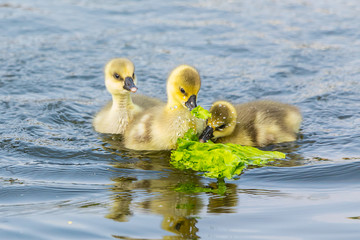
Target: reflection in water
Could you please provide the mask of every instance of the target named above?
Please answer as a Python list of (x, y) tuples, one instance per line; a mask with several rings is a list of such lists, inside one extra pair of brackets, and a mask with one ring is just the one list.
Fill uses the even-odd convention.
[[(120, 222), (127, 221), (132, 214), (131, 209), (136, 208), (164, 216), (161, 226), (164, 230), (177, 234), (176, 236), (168, 236), (163, 238), (170, 239), (195, 239), (199, 237), (196, 234), (198, 230), (196, 226), (197, 221), (196, 216), (204, 206), (203, 200), (199, 196), (200, 193), (194, 194), (189, 194), (177, 191), (176, 187), (186, 182), (190, 182), (200, 186), (200, 178), (194, 173), (179, 174), (179, 171), (168, 171), (167, 174), (163, 174), (155, 180), (150, 171), (158, 171), (171, 168), (168, 161), (170, 154), (168, 151), (129, 151), (122, 146), (121, 141), (121, 137), (113, 136), (107, 136), (104, 140), (104, 148), (113, 153), (121, 156), (121, 161), (115, 161), (110, 164), (121, 173), (125, 169), (149, 170), (149, 174), (142, 175), (142, 180), (135, 177), (113, 177), (114, 185), (109, 189), (113, 192), (112, 199), (112, 207), (109, 214), (106, 217)], [(124, 159), (132, 159), (132, 162), (124, 161)]]
[[(159, 214), (163, 216), (162, 227), (165, 230), (177, 234), (183, 238), (190, 239), (198, 238), (196, 224), (197, 223), (196, 216), (204, 206), (203, 200), (196, 194), (189, 194), (175, 191), (175, 187), (183, 182), (188, 181), (199, 183), (200, 178), (193, 175), (186, 175), (181, 178), (176, 174), (169, 173), (168, 176), (157, 179), (147, 179), (141, 180), (130, 178), (113, 178), (114, 184), (111, 188), (113, 201), (110, 213), (105, 217), (118, 221), (128, 221), (128, 217), (132, 215), (131, 208), (139, 208), (154, 213)], [(170, 239), (177, 239), (175, 236)]]
[[(111, 164), (116, 173), (112, 180), (114, 183), (110, 189), (113, 192), (112, 197), (112, 207), (106, 217), (121, 222), (127, 222), (133, 214), (134, 209), (140, 209), (163, 216), (161, 227), (168, 232), (175, 233), (177, 236), (165, 236), (164, 239), (198, 239), (197, 219), (200, 214), (204, 210), (209, 213), (236, 213), (236, 208), (239, 201), (239, 193), (243, 193), (255, 195), (262, 194), (281, 194), (266, 190), (259, 190), (255, 189), (247, 190), (238, 190), (236, 184), (226, 183), (222, 180), (217, 181), (204, 178), (192, 171), (182, 171), (172, 168), (169, 163), (170, 151), (129, 151), (123, 147), (120, 136), (104, 136), (104, 141), (103, 148), (113, 154), (121, 156), (120, 160), (114, 160)], [(130, 169), (137, 170), (146, 170), (139, 176), (123, 176), (125, 171)], [(287, 150), (291, 149), (288, 144), (286, 146)], [(128, 238), (121, 236), (116, 237), (126, 239)], [(152, 174), (156, 172), (156, 177)]]
[[(235, 184), (226, 184), (226, 191), (223, 196), (213, 193), (209, 193), (209, 199), (207, 205), (201, 193), (178, 192), (178, 186), (190, 183), (201, 186), (201, 178), (193, 174), (185, 174), (181, 176), (175, 172), (170, 172), (168, 176), (158, 179), (153, 179), (139, 180), (131, 178), (113, 178), (114, 184), (111, 190), (113, 193), (112, 199), (113, 203), (110, 212), (106, 217), (117, 221), (129, 221), (128, 217), (132, 215), (131, 208), (139, 208), (149, 212), (162, 215), (163, 219), (161, 226), (164, 230), (177, 234), (177, 236), (168, 236), (167, 239), (196, 239), (198, 230), (196, 226), (197, 221), (197, 217), (202, 209), (206, 208), (208, 213), (235, 213), (235, 208), (238, 202)], [(212, 183), (208, 186), (204, 186), (203, 189), (217, 189), (218, 183)]]
[(131, 192), (131, 190), (135, 188), (132, 183), (137, 179), (127, 178), (116, 178), (112, 180), (116, 183), (110, 189), (116, 193), (117, 194), (113, 195), (112, 207), (111, 212), (105, 217), (121, 222), (126, 222), (130, 219), (127, 217), (132, 215), (132, 213), (130, 209), (131, 202), (133, 199)]
[[(235, 213), (236, 211), (235, 207), (236, 207), (238, 203), (237, 186), (234, 184), (228, 184), (230, 183), (226, 184), (226, 192), (224, 195), (220, 195), (212, 193), (209, 199), (209, 203), (207, 207), (207, 212), (210, 213)], [(210, 187), (216, 188), (215, 183), (213, 183), (209, 185), (212, 186)]]
[[(135, 177), (113, 177), (114, 185), (109, 189), (113, 192), (112, 199), (112, 206), (110, 212), (106, 217), (120, 222), (127, 221), (132, 214), (132, 208), (138, 208), (153, 213), (163, 215), (163, 220), (161, 226), (164, 230), (176, 234), (176, 236), (166, 236), (165, 239), (197, 239), (198, 228), (196, 227), (198, 214), (205, 208), (212, 213), (227, 213), (234, 212), (233, 207), (237, 205), (236, 184), (226, 184), (226, 190), (223, 195), (217, 195), (214, 191), (219, 188), (219, 184), (214, 182), (206, 186), (200, 181), (204, 178), (191, 171), (180, 171), (173, 169), (161, 175), (158, 179), (154, 179), (153, 174), (142, 175), (143, 180)], [(121, 161), (114, 161), (111, 165), (120, 172), (127, 168), (151, 171), (157, 171), (171, 168), (168, 162), (169, 156), (169, 152), (150, 152), (139, 154), (139, 152), (127, 151), (123, 149), (117, 139), (108, 138), (106, 142), (112, 145), (106, 149), (123, 156)], [(138, 161), (129, 163), (123, 161), (124, 155), (133, 159)], [(213, 192), (207, 192), (209, 199), (207, 205), (203, 193), (208, 190)], [(192, 191), (196, 188), (190, 189), (182, 186), (189, 186), (189, 184), (196, 187), (197, 192)]]

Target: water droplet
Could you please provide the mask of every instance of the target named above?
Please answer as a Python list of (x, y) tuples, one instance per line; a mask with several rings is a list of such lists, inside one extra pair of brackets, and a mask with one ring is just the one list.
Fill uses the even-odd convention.
[(223, 117), (223, 119), (226, 119), (226, 117)]
[(186, 99), (184, 95), (183, 97), (184, 101)]
[(177, 105), (176, 106), (175, 104), (174, 109), (177, 109)]

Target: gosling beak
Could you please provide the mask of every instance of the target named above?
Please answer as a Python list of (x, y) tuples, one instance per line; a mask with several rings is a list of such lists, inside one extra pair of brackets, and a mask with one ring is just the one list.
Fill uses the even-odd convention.
[(210, 139), (213, 138), (213, 133), (214, 129), (212, 127), (208, 126), (204, 129), (204, 130), (199, 137), (199, 142), (205, 143), (206, 142)]
[(191, 95), (187, 101), (186, 103), (185, 101), (185, 105), (190, 111), (192, 110), (197, 106), (196, 101), (196, 95)]
[(132, 78), (130, 77), (126, 77), (125, 79), (123, 88), (127, 90), (135, 93), (136, 92), (138, 88), (136, 87)]

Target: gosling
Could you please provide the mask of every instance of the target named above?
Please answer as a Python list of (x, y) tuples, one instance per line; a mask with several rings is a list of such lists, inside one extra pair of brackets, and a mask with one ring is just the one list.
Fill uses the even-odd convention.
[(141, 95), (131, 97), (130, 92), (135, 93), (138, 89), (136, 85), (137, 81), (134, 64), (129, 59), (123, 58), (117, 58), (109, 61), (106, 65), (104, 70), (105, 80), (105, 84), (108, 91), (112, 96), (112, 100), (97, 113), (93, 121), (93, 126), (96, 131), (101, 133), (118, 134), (123, 134), (128, 124), (134, 117), (136, 115), (148, 108), (156, 105), (163, 104), (161, 100)]
[(210, 110), (212, 115), (207, 122), (207, 126), (199, 138), (200, 142), (205, 142), (210, 139), (219, 143), (231, 143), (243, 145), (262, 147), (271, 144), (294, 141), (296, 140), (302, 120), (301, 114), (298, 108), (292, 105), (266, 100), (255, 101), (234, 106), (230, 103), (226, 101), (218, 101), (213, 104)]
[(197, 119), (189, 112), (196, 107), (196, 100), (201, 84), (200, 75), (196, 69), (187, 65), (180, 65), (173, 70), (170, 74), (167, 81), (167, 93), (168, 99), (166, 105), (152, 107), (138, 115), (135, 120), (130, 123), (124, 135), (124, 144), (126, 148), (137, 150), (167, 150), (176, 148), (177, 139), (182, 136), (191, 128), (199, 132), (203, 131), (197, 127), (202, 125), (197, 123)]

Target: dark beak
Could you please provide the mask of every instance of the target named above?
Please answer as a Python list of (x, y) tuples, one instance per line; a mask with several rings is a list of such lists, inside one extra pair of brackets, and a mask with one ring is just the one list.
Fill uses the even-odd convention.
[(136, 87), (134, 83), (133, 78), (129, 77), (126, 77), (124, 81), (124, 85), (123, 88), (127, 90), (132, 92), (136, 92), (138, 88)]
[(185, 105), (190, 111), (193, 110), (196, 106), (197, 108), (196, 99), (196, 95), (191, 95), (187, 101), (186, 103), (185, 101)]
[(208, 141), (209, 139), (213, 138), (213, 133), (214, 129), (212, 127), (208, 126), (204, 129), (204, 130), (199, 137), (199, 141), (203, 143)]

